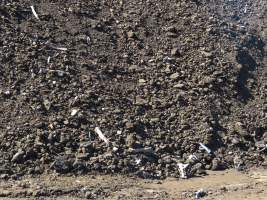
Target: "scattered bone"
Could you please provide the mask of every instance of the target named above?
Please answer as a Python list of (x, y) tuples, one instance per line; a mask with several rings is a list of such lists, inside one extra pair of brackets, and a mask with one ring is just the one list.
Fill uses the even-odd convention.
[(51, 57), (49, 56), (47, 60), (47, 64), (50, 64)]
[(204, 149), (209, 155), (211, 152), (211, 150), (206, 146), (202, 143), (199, 143), (201, 149)]
[(141, 164), (142, 160), (140, 159), (136, 159), (135, 161), (137, 165)]
[(122, 133), (121, 129), (120, 131), (119, 129), (117, 132), (117, 135), (121, 135)]
[(113, 151), (116, 152), (120, 149), (117, 147), (113, 147)]
[(33, 14), (37, 20), (40, 20), (34, 8), (34, 6), (30, 6), (31, 9)]
[(187, 178), (186, 168), (190, 165), (188, 164), (178, 163), (178, 168), (180, 175), (181, 178), (183, 179), (187, 179), (188, 177)]
[(80, 110), (76, 109), (72, 109), (71, 114), (71, 116), (75, 116), (78, 112)]
[(88, 45), (89, 43), (90, 45), (91, 39), (88, 35), (86, 39)]
[(189, 155), (188, 159), (192, 161), (197, 161), (198, 159), (196, 155), (190, 154), (192, 155)]
[(51, 46), (52, 48), (63, 51), (67, 51), (68, 49), (64, 47), (59, 47)]
[(108, 146), (109, 142), (107, 138), (106, 138), (98, 126), (97, 128), (96, 126), (95, 131), (98, 135), (101, 140), (103, 140)]

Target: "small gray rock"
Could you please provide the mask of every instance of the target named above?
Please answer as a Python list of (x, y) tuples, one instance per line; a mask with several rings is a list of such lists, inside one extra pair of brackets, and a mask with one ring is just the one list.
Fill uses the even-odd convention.
[(19, 150), (12, 158), (11, 162), (21, 162), (25, 153), (23, 150)]
[(173, 80), (178, 78), (179, 77), (179, 73), (175, 72), (177, 73), (174, 73), (170, 75), (170, 79), (174, 79)]

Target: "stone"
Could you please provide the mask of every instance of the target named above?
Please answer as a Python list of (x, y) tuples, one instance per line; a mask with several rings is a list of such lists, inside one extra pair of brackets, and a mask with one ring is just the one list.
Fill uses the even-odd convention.
[(174, 73), (170, 75), (170, 79), (173, 79), (174, 80), (178, 78), (179, 77), (179, 73), (175, 72), (177, 73)]
[(136, 96), (135, 104), (138, 105), (144, 105), (148, 104), (148, 101), (142, 97), (140, 96)]
[(184, 88), (185, 85), (181, 83), (177, 83), (179, 84), (175, 84), (174, 87), (175, 88), (179, 88), (180, 89)]
[(131, 30), (127, 32), (127, 37), (130, 38), (135, 38), (136, 37), (136, 33)]
[(23, 158), (23, 157), (25, 153), (23, 150), (19, 150), (12, 158), (11, 162), (17, 162), (15, 163), (22, 162)]
[(45, 99), (43, 102), (43, 104), (47, 111), (49, 111), (51, 107), (51, 102), (49, 100)]
[(241, 122), (236, 122), (234, 126), (234, 130), (241, 135), (244, 136), (248, 135), (248, 133), (244, 126)]
[(171, 56), (176, 56), (180, 55), (180, 53), (179, 48), (173, 48), (171, 51)]

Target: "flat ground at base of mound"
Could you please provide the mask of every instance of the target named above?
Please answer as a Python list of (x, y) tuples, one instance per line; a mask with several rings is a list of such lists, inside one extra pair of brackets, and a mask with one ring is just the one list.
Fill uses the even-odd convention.
[(77, 200), (82, 199), (106, 199), (111, 200), (124, 199), (128, 199), (132, 200), (137, 199), (172, 199), (195, 199), (195, 192), (202, 190), (204, 195), (201, 199), (209, 200), (213, 199), (236, 200), (246, 199), (251, 200), (262, 200), (266, 199), (267, 191), (267, 170), (251, 170), (250, 172), (242, 173), (231, 169), (226, 171), (209, 171), (207, 176), (201, 177), (196, 177), (184, 180), (179, 180), (171, 178), (164, 180), (149, 180), (120, 176), (107, 176), (103, 175), (93, 176), (81, 176), (77, 177), (71, 176), (64, 176), (48, 175), (35, 178), (29, 178), (25, 177), (20, 180), (12, 180), (6, 181), (2, 180), (0, 183), (0, 195), (1, 199), (71, 199)]

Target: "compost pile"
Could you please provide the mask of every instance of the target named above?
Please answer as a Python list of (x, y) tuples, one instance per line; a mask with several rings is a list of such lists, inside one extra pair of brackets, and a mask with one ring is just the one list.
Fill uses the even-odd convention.
[[(207, 169), (217, 170), (235, 167), (241, 169), (266, 165), (267, 123), (267, 90), (265, 50), (266, 28), (262, 25), (265, 19), (266, 1), (220, 1), (174, 0), (163, 1), (153, 0), (101, 1), (97, 0), (35, 1), (4, 1), (0, 2), (0, 172), (2, 177), (54, 172), (63, 173), (113, 173), (134, 174), (146, 178), (163, 178), (167, 176), (182, 176), (177, 166), (191, 166), (186, 175), (202, 174)], [(253, 23), (249, 21), (255, 13), (262, 16), (262, 21)]]

